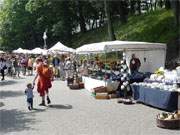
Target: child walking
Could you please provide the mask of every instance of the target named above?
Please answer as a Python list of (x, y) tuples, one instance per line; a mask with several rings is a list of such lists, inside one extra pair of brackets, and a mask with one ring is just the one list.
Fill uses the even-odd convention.
[(27, 83), (27, 88), (25, 89), (25, 93), (27, 97), (28, 109), (31, 110), (33, 109), (33, 96), (34, 98), (33, 94), (34, 84), (33, 86), (30, 82), (28, 85)]

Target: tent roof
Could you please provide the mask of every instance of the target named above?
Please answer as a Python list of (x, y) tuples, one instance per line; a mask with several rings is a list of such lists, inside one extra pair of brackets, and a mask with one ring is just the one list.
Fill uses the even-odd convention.
[(64, 45), (60, 42), (57, 42), (54, 46), (49, 49), (49, 51), (53, 51), (66, 52), (75, 52), (75, 50)]
[(33, 48), (35, 49), (31, 50), (31, 54), (44, 54), (48, 51), (40, 48)]
[(26, 54), (30, 54), (31, 52), (31, 51), (27, 49), (23, 49), (24, 53)]
[(161, 43), (154, 43), (142, 42), (126, 41), (121, 41), (115, 40), (117, 41), (110, 41), (97, 43), (87, 44), (80, 47), (76, 49), (76, 52), (79, 53), (102, 53), (108, 51), (106, 52), (114, 51), (131, 50), (145, 50), (162, 49), (166, 49), (166, 45)]
[(0, 54), (5, 53), (4, 51), (0, 50)]
[(23, 53), (24, 50), (22, 48), (18, 48), (18, 49), (13, 51), (13, 53)]

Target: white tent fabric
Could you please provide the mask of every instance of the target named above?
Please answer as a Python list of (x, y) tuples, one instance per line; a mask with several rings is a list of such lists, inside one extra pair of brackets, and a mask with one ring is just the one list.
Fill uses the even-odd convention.
[(102, 42), (98, 43), (86, 44), (76, 49), (76, 53), (82, 54), (95, 53), (101, 53), (105, 52), (105, 50), (106, 42)]
[(24, 49), (23, 48), (23, 53), (26, 54), (30, 54), (32, 52), (30, 50)]
[(31, 50), (31, 54), (41, 54), (46, 55), (47, 54), (47, 50), (46, 50), (39, 48), (33, 48), (35, 49)]
[(24, 53), (24, 50), (22, 48), (18, 48), (18, 49), (13, 51), (13, 53)]
[(124, 41), (110, 41), (112, 42), (107, 42), (106, 45), (107, 48), (105, 48), (109, 51), (115, 51), (120, 50), (118, 51), (125, 50), (150, 50), (157, 49), (155, 50), (160, 49), (166, 49), (166, 45), (161, 43), (154, 43), (144, 42), (140, 42)]
[(48, 51), (49, 54), (56, 55), (60, 54), (60, 55), (69, 53), (67, 52), (56, 51), (52, 50), (54, 51)]
[(60, 42), (57, 42), (54, 46), (49, 49), (49, 51), (53, 51), (62, 52), (73, 52), (71, 53), (75, 52), (75, 50), (64, 45)]
[(157, 43), (140, 42), (124, 41), (109, 41), (107, 42), (96, 43), (83, 45), (83, 46), (76, 49), (76, 53), (81, 54), (98, 53), (102, 53), (114, 51), (124, 51), (126, 54), (126, 60), (129, 67), (129, 64), (132, 54), (135, 54), (137, 58), (139, 58), (141, 62), (140, 72), (153, 72), (160, 67), (164, 67), (165, 66), (166, 52), (166, 46), (165, 44)]
[(0, 50), (0, 54), (6, 53), (4, 51)]
[(95, 53), (101, 53), (113, 51), (131, 50), (144, 50), (161, 49), (166, 49), (166, 45), (161, 43), (156, 43), (140, 42), (124, 41), (120, 41), (116, 40), (118, 41), (112, 41), (102, 42), (98, 43), (86, 44), (76, 49), (76, 53), (82, 54)]

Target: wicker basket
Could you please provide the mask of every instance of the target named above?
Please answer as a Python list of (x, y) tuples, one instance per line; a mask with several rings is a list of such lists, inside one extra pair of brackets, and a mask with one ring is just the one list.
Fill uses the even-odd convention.
[(84, 83), (80, 82), (79, 84), (79, 88), (82, 89), (84, 88)]
[(96, 93), (96, 94), (95, 98), (98, 99), (109, 99), (109, 97), (108, 93)]
[(70, 86), (68, 85), (73, 84), (74, 79), (72, 78), (67, 78), (67, 86)]
[(80, 89), (79, 86), (79, 84), (70, 84), (69, 87), (70, 89), (75, 90)]
[(161, 128), (172, 129), (180, 129), (180, 119), (167, 120), (159, 119), (159, 116), (158, 118), (159, 115), (157, 115), (156, 122), (157, 126)]
[(93, 91), (96, 93), (106, 93), (107, 91), (106, 87), (102, 86), (94, 88), (93, 87)]

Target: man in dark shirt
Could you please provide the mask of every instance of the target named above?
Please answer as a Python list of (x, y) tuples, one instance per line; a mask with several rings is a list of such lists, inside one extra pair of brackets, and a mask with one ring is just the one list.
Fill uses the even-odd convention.
[(130, 61), (130, 70), (132, 75), (133, 73), (138, 71), (141, 65), (141, 63), (139, 59), (140, 58), (136, 58), (135, 54), (132, 54), (132, 57)]

